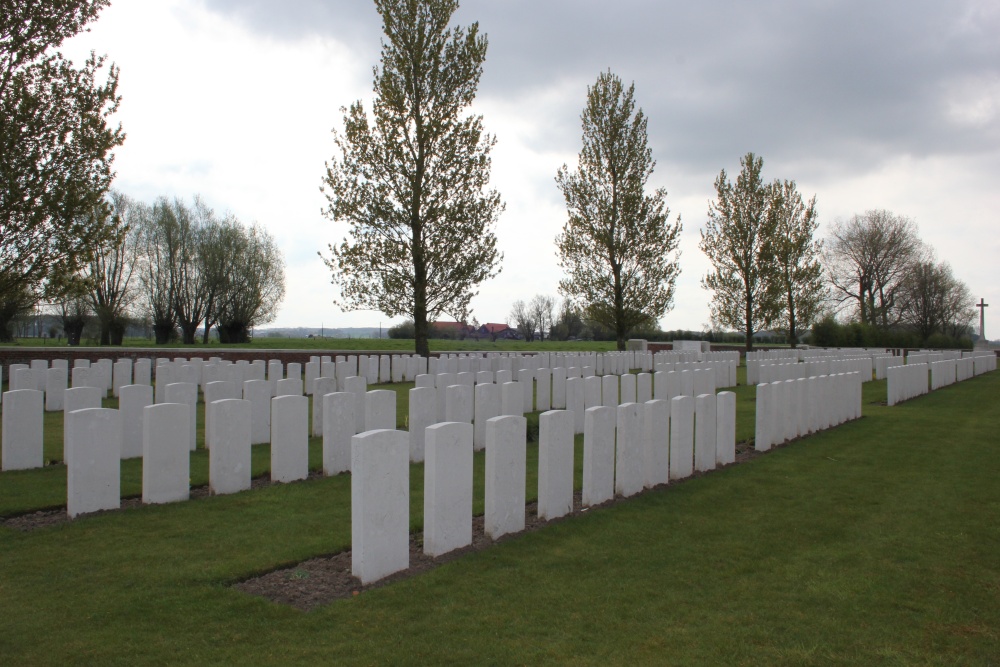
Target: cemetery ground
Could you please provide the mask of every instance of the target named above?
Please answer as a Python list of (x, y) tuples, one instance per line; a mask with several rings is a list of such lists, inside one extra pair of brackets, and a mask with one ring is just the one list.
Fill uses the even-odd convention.
[[(304, 576), (295, 564), (350, 548), (350, 476), (340, 475), (167, 505), (134, 507), (25, 530), (0, 522), (0, 660), (4, 664), (509, 664), (989, 664), (1000, 656), (1000, 437), (1000, 373), (993, 372), (887, 408), (885, 380), (864, 383), (863, 419), (798, 440), (747, 461), (523, 533), (433, 569), (305, 612), (239, 591), (232, 584), (283, 567), (291, 578)], [(0, 473), (0, 518), (65, 506), (65, 467), (58, 463), (41, 469)], [(753, 388), (739, 386), (737, 392), (737, 442), (753, 438)], [(46, 413), (45, 460), (61, 461), (61, 413)], [(422, 528), (422, 464), (411, 467), (410, 531)], [(141, 460), (122, 462), (122, 496), (140, 494)], [(208, 484), (207, 454), (201, 449), (192, 454), (191, 486)], [(528, 442), (527, 498), (536, 497), (537, 442)], [(475, 514), (483, 512), (483, 455), (476, 453)], [(254, 446), (253, 475), (267, 474), (270, 450)], [(384, 386), (398, 391), (397, 423), (404, 426), (408, 384)], [(320, 469), (320, 439), (312, 439), (311, 469)], [(580, 489), (582, 462), (577, 438), (576, 485)], [(528, 423), (537, 432), (537, 414)]]

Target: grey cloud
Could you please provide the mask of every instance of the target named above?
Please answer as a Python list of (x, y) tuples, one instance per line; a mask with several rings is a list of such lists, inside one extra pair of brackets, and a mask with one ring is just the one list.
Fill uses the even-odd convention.
[[(739, 156), (752, 149), (771, 163), (796, 163), (811, 155), (842, 166), (823, 168), (830, 173), (875, 169), (892, 156), (997, 152), (1000, 141), (1000, 117), (976, 126), (960, 126), (947, 117), (948, 92), (963, 77), (1000, 77), (1000, 14), (979, 2), (738, 2), (666, 3), (652, 0), (590, 1), (465, 0), (456, 15), (458, 25), (478, 21), (491, 43), (480, 92), (482, 99), (526, 100), (571, 81), (578, 92), (548, 107), (545, 117), (537, 118), (539, 149), (575, 152), (579, 142), (579, 117), (587, 85), (605, 68), (636, 82), (636, 97), (650, 119), (651, 140), (656, 157), (695, 172), (715, 173), (723, 166), (735, 170)], [(314, 33), (333, 37), (377, 56), (380, 22), (372, 3), (307, 0), (277, 4), (264, 0), (206, 0), (209, 7), (276, 39), (297, 39)]]

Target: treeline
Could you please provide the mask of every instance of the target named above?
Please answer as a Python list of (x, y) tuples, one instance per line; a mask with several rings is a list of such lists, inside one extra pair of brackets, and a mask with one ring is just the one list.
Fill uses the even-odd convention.
[(59, 297), (51, 302), (70, 345), (77, 345), (89, 327), (101, 345), (120, 345), (128, 327), (149, 330), (158, 345), (173, 342), (194, 343), (197, 331), (202, 329), (202, 341), (207, 343), (213, 326), (221, 343), (247, 342), (251, 328), (272, 321), (284, 296), (284, 261), (273, 237), (258, 225), (245, 225), (231, 214), (219, 216), (197, 196), (190, 205), (178, 199), (161, 198), (149, 205), (112, 190), (105, 205), (94, 209), (90, 220), (81, 221), (80, 225), (105, 229), (100, 242), (87, 251), (82, 270), (64, 277)]

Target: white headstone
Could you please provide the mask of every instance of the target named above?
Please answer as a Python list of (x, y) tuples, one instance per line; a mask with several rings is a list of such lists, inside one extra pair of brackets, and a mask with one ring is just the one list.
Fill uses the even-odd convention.
[(552, 373), (550, 369), (546, 368), (540, 368), (535, 372), (536, 382), (536, 409), (540, 412), (545, 412), (551, 410), (551, 383)]
[(489, 419), (500, 416), (501, 404), (501, 391), (499, 385), (487, 383), (475, 386), (474, 429), (474, 449), (478, 451), (485, 448), (486, 440), (486, 425)]
[(601, 377), (602, 385), (602, 404), (607, 407), (617, 407), (619, 404), (619, 377), (615, 375), (605, 375)]
[(716, 465), (717, 431), (717, 400), (714, 393), (708, 393), (697, 396), (695, 400), (695, 460), (694, 465), (696, 471), (706, 471), (714, 469)]
[(636, 377), (636, 402), (644, 404), (653, 399), (652, 379), (652, 375), (648, 373), (639, 373)]
[(520, 382), (508, 382), (501, 385), (501, 414), (505, 416), (523, 416), (523, 406), (524, 404), (522, 390), (523, 388)]
[(150, 404), (143, 408), (142, 425), (142, 450), (143, 462), (142, 495), (143, 504), (165, 503), (188, 500), (189, 496), (190, 460), (189, 444), (190, 412), (187, 405), (172, 403), (152, 404), (152, 388), (148, 385), (130, 385), (146, 389), (150, 398)]
[(122, 443), (121, 458), (125, 459), (143, 456), (143, 448), (144, 428), (143, 421), (146, 407), (153, 404), (153, 388), (148, 385), (124, 385), (118, 388), (119, 396), (119, 409), (121, 413), (122, 431)]
[(355, 395), (345, 392), (333, 392), (322, 396), (323, 424), (323, 464), (324, 474), (330, 476), (349, 471), (351, 460), (351, 442), (355, 429)]
[(693, 473), (694, 425), (694, 399), (689, 396), (679, 396), (671, 399), (670, 442), (670, 451), (669, 474), (671, 480), (686, 478)]
[[(271, 432), (271, 385), (266, 380), (260, 379), (243, 381), (242, 398), (250, 403), (251, 417), (251, 444), (262, 444), (270, 442)], [(207, 407), (210, 402), (206, 384), (206, 445), (210, 448), (211, 444), (207, 439), (208, 429), (207, 423), (209, 411)], [(236, 396), (219, 396), (214, 400), (223, 400), (229, 398), (240, 398)]]
[(352, 572), (364, 585), (409, 567), (409, 471), (408, 438), (404, 432), (385, 429), (364, 432), (352, 438), (351, 511), (352, 553)]
[(190, 451), (195, 451), (197, 443), (196, 438), (197, 405), (198, 395), (198, 388), (196, 384), (188, 383), (171, 383), (165, 387), (164, 396), (167, 403), (179, 403), (187, 405), (190, 411), (189, 434), (189, 447)]
[[(625, 498), (642, 491), (644, 484), (642, 436), (642, 406), (635, 403), (625, 403), (617, 406), (615, 492)], [(617, 377), (612, 375), (604, 377)]]
[(486, 430), (485, 493), (484, 529), (486, 534), (495, 540), (505, 534), (523, 530), (525, 526), (526, 444), (526, 419), (522, 416), (507, 415), (488, 419)]
[(603, 406), (596, 406), (586, 410), (585, 416), (584, 439), (582, 505), (587, 506), (596, 505), (612, 499), (614, 494), (615, 441), (617, 409)]
[(574, 453), (574, 418), (572, 413), (562, 410), (543, 412), (539, 417), (538, 507), (538, 517), (547, 521), (562, 516), (572, 511), (573, 499)]
[(276, 381), (276, 387), (275, 396), (299, 396), (303, 395), (303, 389), (301, 379), (297, 377), (292, 377)]
[(716, 462), (719, 466), (734, 463), (736, 459), (735, 445), (736, 431), (736, 395), (732, 392), (725, 391), (717, 394), (717, 421), (716, 434), (717, 438), (716, 451)]
[(416, 387), (409, 390), (408, 399), (408, 430), (409, 452), (410, 461), (416, 462), (425, 461), (425, 429), (437, 422), (437, 390), (432, 387)]
[(64, 404), (64, 395), (68, 385), (67, 376), (67, 369), (65, 366), (49, 368), (46, 372), (45, 411), (62, 411)]
[(0, 427), (0, 450), (2, 454), (0, 467), (3, 471), (36, 468), (41, 468), (44, 462), (43, 427), (44, 422), (43, 393), (33, 389), (23, 389), (4, 392), (2, 402), (2, 427)]
[(120, 413), (115, 409), (91, 408), (67, 412), (65, 452), (67, 485), (67, 512), (70, 519), (85, 513), (120, 508), (120, 460), (122, 427)]
[(208, 404), (207, 409), (210, 417), (207, 421), (212, 444), (209, 455), (209, 467), (210, 489), (213, 494), (227, 494), (249, 489), (251, 484), (251, 476), (252, 450), (250, 442), (251, 407), (249, 401), (234, 399), (224, 399)]
[(565, 367), (557, 367), (552, 370), (552, 396), (551, 407), (554, 409), (564, 409), (567, 407), (566, 400), (566, 386), (567, 376)]
[(271, 399), (271, 480), (279, 482), (291, 482), (308, 478), (309, 452), (309, 398), (303, 395), (283, 395)]
[(113, 395), (117, 397), (120, 396), (120, 391), (121, 387), (132, 384), (132, 363), (131, 359), (119, 359), (113, 363), (112, 382)]
[(583, 433), (584, 429), (585, 402), (584, 389), (584, 384), (585, 380), (581, 378), (567, 378), (566, 387), (567, 410), (574, 412), (574, 427), (575, 433)]
[(663, 399), (653, 399), (643, 404), (643, 432), (642, 449), (643, 471), (643, 483), (646, 488), (651, 488), (660, 484), (669, 483), (669, 434), (670, 402)]
[(425, 435), (424, 492), (424, 552), (434, 557), (471, 544), (472, 536), (473, 464), (473, 430), (470, 423), (445, 422), (427, 427)]
[(151, 385), (151, 371), (152, 367), (151, 360), (147, 358), (142, 358), (136, 360), (133, 366), (133, 384), (142, 384)]
[(312, 436), (317, 437), (322, 436), (323, 430), (323, 419), (322, 398), (325, 394), (338, 392), (335, 378), (319, 377), (314, 379), (309, 393), (313, 396), (312, 403)]
[(518, 371), (518, 382), (521, 386), (523, 406), (521, 414), (529, 413), (534, 410), (534, 379), (535, 375), (534, 371), (528, 368), (523, 368)]
[(345, 378), (344, 385), (344, 391), (351, 393), (355, 396), (355, 431), (358, 433), (365, 431), (365, 395), (367, 391), (367, 383), (365, 377), (355, 376), (350, 376)]
[(474, 403), (473, 386), (461, 384), (449, 386), (446, 391), (445, 421), (452, 422), (472, 423), (474, 416)]
[(392, 390), (374, 390), (366, 392), (365, 399), (365, 431), (385, 429), (393, 430), (396, 426), (396, 392)]
[(636, 376), (632, 374), (624, 374), (620, 376), (620, 403), (637, 403), (637, 387)]

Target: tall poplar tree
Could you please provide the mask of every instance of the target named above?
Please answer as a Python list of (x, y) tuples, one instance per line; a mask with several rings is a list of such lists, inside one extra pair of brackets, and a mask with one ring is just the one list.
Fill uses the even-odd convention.
[(713, 270), (702, 278), (702, 285), (714, 293), (710, 306), (713, 325), (742, 329), (746, 338), (746, 350), (752, 350), (753, 335), (771, 325), (777, 316), (776, 301), (773, 297), (776, 271), (773, 242), (777, 217), (770, 212), (772, 198), (761, 177), (762, 159), (750, 152), (740, 159), (741, 169), (735, 184), (728, 180), (725, 170), (721, 170), (715, 182), (717, 200), (709, 203), (708, 220), (701, 232), (700, 248), (712, 262)]
[(323, 188), (330, 204), (323, 212), (334, 221), (350, 225), (349, 236), (338, 245), (331, 245), (332, 258), (325, 260), (342, 295), (337, 304), (346, 310), (375, 309), (389, 316), (406, 315), (414, 320), (416, 353), (428, 355), (428, 322), (444, 313), (464, 321), (478, 285), (499, 272), (502, 256), (497, 250), (493, 228), (504, 206), (497, 191), (487, 189), (491, 166), (490, 153), (496, 139), (483, 131), (482, 117), (467, 113), (476, 93), (488, 44), (475, 22), (467, 28), (447, 26), (458, 5), (457, 0), (375, 0), (383, 21), (381, 65), (374, 68), (374, 98), (371, 122), (360, 100), (343, 110), (344, 132), (333, 131), (338, 154), (328, 163)]
[(797, 345), (799, 331), (804, 327), (810, 326), (815, 319), (824, 298), (825, 286), (822, 267), (819, 260), (822, 242), (814, 237), (818, 226), (815, 195), (808, 203), (804, 202), (794, 181), (774, 181), (770, 188), (770, 213), (773, 217), (773, 254), (776, 272), (772, 287), (775, 306), (779, 310), (776, 319), (786, 329), (789, 343), (793, 349)]
[(581, 305), (589, 318), (615, 332), (618, 350), (624, 350), (628, 334), (637, 327), (660, 319), (672, 306), (675, 282), (680, 270), (676, 252), (682, 227), (679, 217), (671, 224), (663, 187), (647, 192), (646, 186), (655, 166), (647, 136), (647, 118), (634, 101), (634, 83), (625, 89), (620, 78), (610, 72), (601, 73), (592, 87), (588, 87), (587, 102), (582, 114), (583, 144), (575, 171), (563, 165), (555, 179), (565, 198), (569, 217), (556, 241), (561, 265), (568, 275), (559, 285), (560, 293)]

